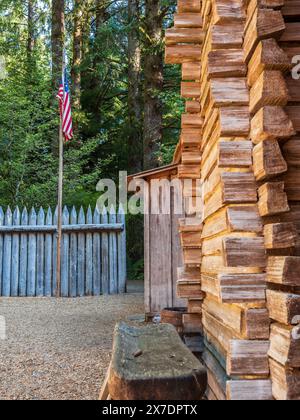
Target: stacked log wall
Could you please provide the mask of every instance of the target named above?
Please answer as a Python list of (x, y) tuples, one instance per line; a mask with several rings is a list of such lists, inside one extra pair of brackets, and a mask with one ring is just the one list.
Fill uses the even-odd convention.
[[(179, 270), (179, 286), (190, 283), (183, 296), (189, 299), (189, 308), (199, 310), (195, 329), (202, 330), (205, 338), (204, 360), (208, 370), (208, 399), (241, 400), (300, 399), (300, 339), (294, 324), (299, 323), (300, 307), (300, 240), (300, 176), (300, 80), (291, 76), (292, 64), (300, 53), (300, 0), (283, 0), (181, 0), (175, 22), (180, 22), (180, 34), (167, 43), (167, 61), (183, 64), (182, 95), (188, 99), (187, 112), (183, 117), (182, 134), (176, 157), (182, 163), (181, 178), (201, 179), (203, 191), (204, 208), (202, 220), (189, 218), (181, 221), (180, 229), (185, 258), (185, 268)], [(197, 233), (191, 228), (198, 225)], [(170, 32), (174, 38), (176, 28)], [(195, 303), (195, 289), (198, 295)]]

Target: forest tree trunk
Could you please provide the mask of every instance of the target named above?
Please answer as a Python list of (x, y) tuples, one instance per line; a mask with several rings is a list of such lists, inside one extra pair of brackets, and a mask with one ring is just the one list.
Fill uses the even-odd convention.
[(82, 62), (83, 34), (83, 0), (75, 0), (74, 11), (74, 21), (73, 44), (73, 57), (72, 70), (73, 92), (73, 102), (74, 108), (79, 109), (81, 108), (81, 66)]
[(27, 53), (28, 61), (30, 62), (31, 60), (35, 45), (35, 33), (34, 28), (35, 30), (34, 13), (34, 7), (33, 0), (28, 0), (28, 28), (27, 49)]
[(64, 16), (65, 10), (65, 0), (52, 0), (52, 83), (55, 90), (58, 90), (62, 72), (63, 59), (64, 49), (64, 42), (65, 20)]
[(131, 173), (135, 173), (142, 170), (143, 162), (143, 148), (142, 125), (142, 117), (141, 80), (141, 49), (139, 32), (140, 14), (140, 7), (139, 0), (128, 0), (128, 15), (130, 28), (128, 35), (128, 123), (129, 121), (128, 128), (129, 132), (128, 141), (128, 168)]
[(163, 121), (162, 110), (162, 103), (160, 96), (163, 89), (163, 50), (162, 46), (163, 38), (163, 31), (162, 24), (163, 16), (160, 7), (160, 0), (146, 0), (146, 6), (145, 27), (146, 31), (145, 52), (145, 82), (144, 105), (144, 169), (146, 170), (159, 166), (159, 160), (157, 154), (159, 150), (162, 138), (162, 125)]

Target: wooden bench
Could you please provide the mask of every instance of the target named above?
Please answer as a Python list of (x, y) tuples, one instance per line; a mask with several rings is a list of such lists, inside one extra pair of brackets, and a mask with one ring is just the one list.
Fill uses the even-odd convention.
[(201, 400), (205, 392), (207, 384), (207, 372), (199, 361), (184, 344), (173, 326), (169, 325), (154, 325), (138, 326), (121, 323), (116, 326), (114, 337), (113, 355), (105, 383), (101, 392), (100, 399), (125, 400), (181, 400), (185, 401), (194, 400)]

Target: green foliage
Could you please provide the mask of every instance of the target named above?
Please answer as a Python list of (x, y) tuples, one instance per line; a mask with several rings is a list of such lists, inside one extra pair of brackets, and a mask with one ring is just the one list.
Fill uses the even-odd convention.
[[(51, 0), (34, 0), (35, 19), (34, 24), (34, 51), (29, 57), (27, 49), (28, 35), (27, 2), (19, 0), (0, 0), (0, 56), (5, 58), (7, 78), (0, 78), (0, 206), (56, 206), (57, 186), (57, 169), (58, 107), (51, 85)], [(81, 110), (72, 110), (76, 128), (75, 140), (65, 146), (64, 203), (69, 206), (95, 204), (98, 197), (96, 186), (99, 179), (108, 177), (117, 180), (119, 171), (128, 169), (127, 143), (133, 128), (128, 126), (128, 75), (127, 36), (132, 27), (128, 22), (126, 0), (109, 2), (106, 23), (96, 32), (94, 15), (93, 1), (87, 0), (85, 5), (90, 8), (89, 25), (83, 53), (84, 58), (80, 69), (82, 73)], [(180, 116), (183, 106), (179, 93), (180, 79), (180, 68), (175, 66), (165, 66), (164, 90), (159, 92), (163, 105), (163, 140), (159, 153), (160, 164), (170, 163), (179, 136)], [(132, 277), (140, 277), (142, 272), (143, 248), (143, 218), (128, 218), (129, 264)], [(70, 63), (72, 58), (73, 0), (67, 0), (67, 53)], [(162, 0), (161, 4), (165, 18), (163, 22), (164, 27), (170, 27), (176, 0)], [(146, 35), (142, 16), (140, 26), (142, 43)], [(154, 46), (162, 52), (164, 45)]]

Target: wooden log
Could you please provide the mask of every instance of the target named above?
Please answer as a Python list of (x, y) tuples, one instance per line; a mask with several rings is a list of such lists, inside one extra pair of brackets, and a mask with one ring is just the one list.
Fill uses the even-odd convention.
[[(102, 293), (106, 295), (108, 295), (110, 291), (109, 286), (109, 237), (107, 233), (103, 233), (101, 236), (101, 262), (102, 270), (101, 277)], [(109, 223), (108, 214), (106, 207), (103, 207), (103, 208), (101, 216), (101, 222), (104, 223)]]
[(252, 165), (252, 143), (249, 141), (237, 141), (233, 142), (219, 142), (219, 152), (218, 165), (220, 168), (241, 167), (248, 167)]
[[(45, 238), (43, 234), (41, 233), (37, 235), (37, 270), (36, 295), (37, 297), (41, 297), (45, 296), (45, 273), (44, 269), (45, 261), (45, 253), (44, 242)], [(44, 209), (40, 207), (39, 213), (38, 211), (37, 223), (40, 227), (45, 225), (45, 216)]]
[(220, 114), (221, 136), (248, 136), (250, 129), (250, 115), (248, 107), (230, 107), (226, 108), (220, 108)]
[(270, 318), (277, 322), (281, 323), (285, 325), (292, 325), (299, 316), (300, 312), (300, 296), (294, 294), (281, 292), (279, 291), (267, 290), (267, 303), (269, 311)]
[[(28, 242), (26, 234), (20, 234), (20, 261), (19, 284), (19, 296), (24, 298), (27, 294), (27, 268), (28, 260), (27, 256)], [(21, 219), (21, 226), (28, 226), (28, 212), (25, 207), (22, 212)], [(0, 213), (0, 226), (2, 221), (4, 216), (1, 208)], [(0, 253), (0, 259), (2, 263), (2, 257), (3, 249)], [(1, 276), (2, 274), (2, 268), (1, 270)]]
[(179, 64), (192, 62), (199, 61), (199, 57), (201, 57), (202, 48), (201, 45), (196, 44), (194, 45), (189, 45), (181, 44), (183, 45), (170, 46), (166, 46), (165, 53), (165, 60), (166, 64)]
[(198, 298), (190, 297), (189, 296), (188, 305), (188, 313), (192, 314), (196, 313), (197, 314), (201, 314), (202, 316), (202, 310), (203, 300), (205, 296), (205, 295), (202, 291), (202, 298), (196, 299)]
[(258, 191), (259, 196), (259, 200), (258, 204), (259, 212), (262, 217), (275, 215), (287, 212), (290, 210), (288, 202), (287, 195), (284, 190), (284, 182), (267, 182), (260, 187)]
[[(101, 260), (99, 256), (101, 255), (101, 236), (98, 232), (93, 234), (93, 296), (100, 296), (101, 292)], [(96, 205), (93, 216), (93, 223), (100, 226), (101, 220), (101, 216)], [(118, 241), (118, 258), (122, 252), (122, 245), (120, 241)], [(121, 272), (122, 266), (122, 261), (118, 259), (118, 272)], [(118, 291), (122, 294), (121, 290)], [(125, 290), (122, 292), (125, 293)], [(121, 284), (121, 279), (120, 282)], [(118, 282), (119, 285), (119, 280)], [(119, 279), (119, 275), (118, 278)]]
[(183, 148), (190, 149), (191, 147), (195, 148), (199, 147), (202, 139), (202, 130), (200, 129), (183, 129), (181, 132), (181, 136), (180, 140), (183, 147)]
[(249, 93), (246, 82), (246, 79), (242, 78), (228, 78), (224, 79), (212, 79), (210, 83), (211, 83), (211, 91), (212, 99), (214, 106), (219, 107), (234, 106), (239, 105), (241, 106), (249, 104)]
[(280, 38), (280, 42), (299, 42), (300, 40), (300, 23), (298, 22), (292, 22), (286, 24), (286, 30), (285, 30)]
[(271, 329), (270, 343), (269, 356), (283, 366), (289, 368), (300, 368), (300, 341), (294, 333), (295, 327), (289, 326), (285, 326), (281, 324), (272, 324)]
[(287, 0), (289, 1), (285, 1), (282, 9), (281, 10), (284, 17), (289, 18), (295, 18), (295, 17), (299, 18), (300, 16), (300, 1), (298, 0)]
[[(156, 326), (137, 327), (121, 323), (115, 328), (113, 352), (109, 378), (109, 391), (113, 400), (146, 400), (151, 394), (151, 399), (158, 401), (163, 400), (202, 400), (207, 384), (207, 376), (204, 368), (198, 360), (187, 348), (177, 333), (173, 326), (167, 324)], [(137, 351), (142, 354), (138, 357), (134, 357)], [(159, 363), (156, 361), (159, 353)], [(169, 355), (175, 354), (174, 358)]]
[[(69, 257), (70, 243), (70, 235), (66, 233), (63, 234), (62, 245), (62, 265), (61, 272), (61, 296), (64, 297), (69, 297), (69, 290), (70, 292), (69, 283), (70, 261)], [(65, 206), (63, 210), (63, 225), (69, 225), (70, 223), (70, 215), (67, 207)], [(91, 256), (90, 261), (92, 260), (92, 254)]]
[(221, 181), (223, 188), (223, 204), (233, 204), (257, 202), (256, 182), (253, 174), (249, 173), (242, 173), (224, 172), (221, 176)]
[(217, 213), (209, 218), (206, 222), (203, 228), (202, 237), (203, 239), (217, 235), (222, 233), (231, 232), (245, 232), (262, 233), (263, 229), (263, 225), (256, 205), (242, 206), (237, 206), (226, 208), (221, 210)]
[(188, 282), (194, 283), (201, 284), (201, 273), (199, 268), (195, 267), (181, 267), (177, 269), (177, 275), (178, 281), (180, 281), (184, 283), (190, 283)]
[(184, 98), (190, 99), (191, 98), (199, 98), (201, 94), (201, 88), (200, 83), (196, 82), (182, 82), (181, 85), (181, 96)]
[(200, 267), (201, 263), (202, 252), (201, 248), (186, 248), (183, 250), (183, 254), (184, 264), (188, 266), (196, 267)]
[(231, 50), (225, 49), (223, 50), (214, 50), (209, 53), (208, 58), (208, 77), (211, 78), (239, 77), (244, 77), (247, 73), (247, 68), (244, 61), (244, 55), (242, 49), (233, 49)]
[[(92, 296), (93, 292), (93, 268), (92, 264), (87, 263), (92, 260), (93, 256), (93, 238), (92, 234), (88, 234), (87, 236), (86, 234), (86, 247), (85, 245), (86, 252), (85, 257), (86, 261), (86, 265), (85, 270), (86, 270), (85, 277), (85, 294), (88, 296)], [(86, 217), (86, 221), (88, 224), (93, 222), (93, 216), (91, 207), (89, 206)], [(110, 280), (112, 281), (111, 277)]]
[(298, 234), (294, 223), (277, 223), (265, 225), (264, 230), (265, 245), (266, 249), (270, 250), (279, 249), (286, 249), (295, 247), (298, 239)]
[(202, 319), (201, 314), (193, 313), (195, 314), (184, 314), (183, 317), (183, 330), (184, 334), (201, 334), (203, 330), (202, 323)]
[[(123, 294), (126, 293), (127, 283), (127, 251), (126, 253), (127, 245), (127, 241), (126, 220), (126, 216), (124, 208), (122, 204), (120, 204), (117, 219), (118, 222), (124, 225), (124, 229), (122, 233), (118, 235), (118, 285), (119, 293)], [(101, 253), (101, 247), (100, 250)]]
[(286, 106), (286, 111), (293, 124), (294, 128), (297, 132), (300, 132), (300, 106), (288, 106), (287, 108)]
[(221, 401), (226, 400), (226, 382), (228, 378), (225, 371), (222, 366), (210, 351), (206, 347), (203, 357), (204, 362), (208, 370), (208, 382), (209, 388), (211, 388), (214, 395), (216, 396), (217, 400)]
[[(209, 295), (208, 294), (203, 304), (203, 310), (215, 318), (221, 320), (224, 325), (228, 328), (235, 332), (238, 336), (242, 334), (243, 310), (237, 306), (225, 304), (222, 304), (218, 301)], [(227, 351), (227, 345), (226, 348)]]
[[(34, 297), (36, 294), (36, 256), (37, 240), (35, 234), (30, 234), (28, 238), (28, 249), (27, 278), (27, 297)], [(36, 226), (37, 222), (37, 217), (36, 213), (34, 209), (32, 209), (29, 215), (29, 226)], [(11, 257), (7, 253), (7, 259), (4, 253), (4, 259), (7, 260)], [(3, 279), (5, 278), (4, 271), (3, 275)], [(5, 250), (5, 241), (4, 243), (4, 252)]]
[(202, 18), (200, 13), (179, 13), (174, 15), (174, 22), (175, 28), (202, 28)]
[(218, 25), (229, 23), (235, 23), (233, 22), (239, 23), (245, 21), (246, 17), (245, 10), (244, 10), (240, 1), (216, 0), (212, 3), (213, 15), (212, 20), (213, 24)]
[(200, 13), (201, 11), (201, 0), (178, 0), (178, 12), (181, 13)]
[(249, 238), (248, 237), (234, 238), (229, 237), (223, 240), (224, 262), (227, 267), (259, 267), (264, 268), (266, 265), (266, 255), (264, 245), (264, 239), (259, 237)]
[(286, 161), (289, 166), (300, 167), (300, 137), (294, 137), (284, 144), (282, 149), (283, 151), (283, 155)]
[[(86, 264), (85, 255), (85, 234), (83, 233), (79, 233), (78, 236), (78, 296), (83, 297), (85, 294), (85, 262)], [(85, 216), (84, 209), (81, 207), (79, 211), (78, 218), (78, 223), (84, 225), (85, 223)]]
[(224, 25), (215, 25), (212, 27), (211, 42), (211, 50), (218, 49), (230, 49), (241, 48), (243, 44), (244, 32), (244, 23), (238, 24), (230, 24), (232, 23)]
[[(70, 235), (70, 285), (69, 296), (74, 298), (77, 297), (78, 273), (78, 262), (77, 258), (78, 246), (78, 238), (76, 233), (74, 233)], [(75, 207), (73, 207), (71, 213), (70, 220), (72, 225), (76, 225), (78, 220), (77, 215), (77, 213)], [(92, 261), (97, 261), (93, 259), (92, 259)], [(93, 257), (94, 259), (94, 254)]]
[(201, 156), (200, 152), (196, 150), (197, 151), (183, 151), (182, 154), (182, 164), (187, 165), (192, 164), (190, 165), (199, 164), (200, 166), (201, 162)]
[(259, 216), (258, 210), (257, 206), (237, 206), (233, 207), (229, 207), (227, 210), (227, 218), (230, 231), (235, 232), (248, 232), (250, 231), (254, 233), (262, 233), (262, 222)]
[(287, 164), (282, 155), (281, 150), (279, 144), (276, 140), (268, 140), (260, 143), (254, 147), (253, 152), (253, 164), (254, 174), (257, 181), (261, 181), (284, 173), (288, 170)]
[[(19, 293), (19, 268), (20, 239), (18, 233), (17, 235), (13, 235), (12, 240), (12, 256), (11, 265), (12, 263), (11, 270), (11, 296), (14, 297), (18, 297)], [(20, 223), (21, 216), (20, 211), (18, 207), (17, 206), (13, 214), (13, 225), (19, 225)], [(43, 257), (41, 257), (41, 260), (43, 260)]]
[(191, 248), (200, 247), (202, 242), (201, 235), (201, 231), (194, 231), (186, 232), (188, 231), (184, 232), (181, 232), (180, 236), (181, 240), (181, 244), (183, 248)]
[(245, 334), (248, 340), (269, 340), (270, 330), (270, 321), (269, 314), (267, 309), (250, 309), (246, 311), (245, 318)]
[(300, 83), (299, 79), (296, 79), (291, 75), (286, 78), (286, 81), (289, 93), (289, 103), (294, 103), (298, 104), (300, 101)]
[(270, 70), (276, 70), (284, 72), (291, 68), (291, 62), (289, 58), (285, 52), (281, 49), (275, 39), (271, 38), (271, 39), (262, 40), (258, 45), (249, 63), (248, 68), (249, 69), (248, 76), (248, 82), (249, 86), (253, 86), (263, 71)]
[(190, 62), (188, 63), (183, 63), (182, 66), (182, 79), (185, 80), (200, 80), (201, 76), (201, 63), (199, 62)]
[(282, 107), (278, 106), (266, 106), (259, 110), (253, 118), (251, 122), (251, 138), (253, 143), (257, 144), (262, 141), (269, 140), (280, 140), (289, 138), (296, 134), (291, 120), (287, 114)]
[[(117, 269), (118, 265), (117, 252), (117, 234), (115, 233), (110, 233), (109, 236), (109, 266), (110, 290), (110, 294), (117, 294), (118, 292), (118, 274)], [(116, 210), (114, 207), (111, 207), (109, 214), (109, 223), (111, 224), (115, 224), (117, 219)]]
[(272, 359), (270, 359), (270, 365), (272, 384), (272, 389), (275, 400), (287, 401), (296, 400), (300, 400), (300, 372), (296, 370), (286, 370), (283, 366)]
[(235, 303), (264, 302), (266, 299), (266, 276), (263, 274), (219, 274), (220, 292), (220, 296), (223, 303), (228, 303), (230, 304)]
[[(51, 234), (46, 234), (45, 237), (45, 296), (47, 297), (51, 297), (52, 295), (52, 273), (53, 265), (52, 256), (53, 242), (53, 238)], [(48, 208), (45, 225), (50, 226), (53, 224), (53, 219), (52, 212), (50, 208)]]
[(267, 282), (285, 286), (296, 287), (300, 287), (300, 257), (288, 256), (279, 256), (275, 257), (268, 257), (267, 276)]
[(256, 81), (251, 89), (250, 94), (250, 111), (253, 115), (261, 108), (269, 105), (284, 106), (288, 103), (289, 95), (285, 80), (281, 72), (272, 70), (265, 70)]
[(203, 125), (203, 121), (200, 115), (201, 114), (182, 114), (182, 129), (191, 129), (189, 128), (196, 129), (201, 129)]
[(244, 380), (236, 381), (232, 380), (227, 382), (227, 399), (235, 401), (252, 401), (273, 400), (272, 391), (272, 384), (270, 380)]
[(178, 175), (179, 179), (185, 179), (183, 178), (190, 179), (199, 179), (201, 174), (201, 167), (198, 163), (197, 165), (179, 165), (178, 170)]
[(201, 45), (203, 43), (204, 37), (204, 32), (200, 30), (198, 29), (200, 28), (179, 28), (175, 27), (175, 28), (168, 29), (166, 32), (166, 45), (174, 45), (182, 43), (188, 43)]
[(186, 113), (191, 114), (197, 114), (201, 112), (201, 105), (199, 101), (193, 100), (188, 100), (190, 101), (186, 101)]
[(230, 348), (227, 357), (227, 374), (230, 376), (251, 376), (268, 377), (269, 373), (268, 352), (270, 345), (269, 341), (257, 341), (235, 340), (230, 341)]
[(245, 36), (244, 40), (244, 44), (245, 58), (247, 63), (249, 61), (257, 45), (260, 41), (264, 39), (273, 38), (277, 39), (281, 37), (286, 27), (283, 17), (280, 11), (277, 11), (265, 9), (259, 9), (258, 7), (255, 11), (249, 24)]
[(289, 167), (289, 168), (288, 172), (284, 175), (283, 179), (285, 184), (285, 190), (287, 194), (289, 201), (299, 201), (300, 199), (300, 188), (299, 181), (300, 171), (298, 168), (294, 167)]

